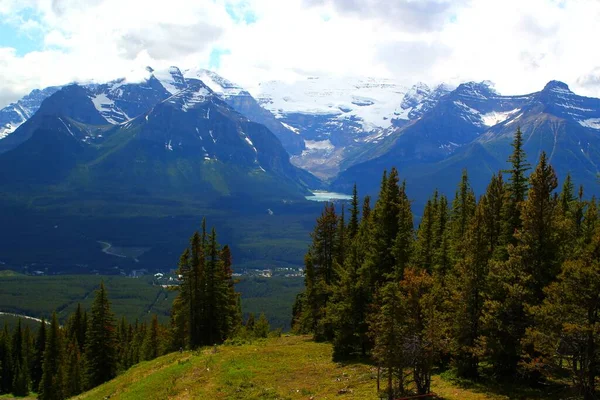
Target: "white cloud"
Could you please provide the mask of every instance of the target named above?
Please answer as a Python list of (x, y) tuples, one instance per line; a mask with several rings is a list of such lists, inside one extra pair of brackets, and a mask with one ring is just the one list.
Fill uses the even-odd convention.
[(593, 0), (566, 1), (540, 0), (507, 0), (500, 2), (489, 0), (203, 0), (172, 0), (160, 3), (137, 0), (0, 0), (0, 16), (21, 29), (43, 33), (39, 51), (21, 55), (9, 48), (0, 48), (0, 107), (35, 88), (78, 80), (107, 80), (139, 70), (148, 65), (159, 68), (173, 64), (185, 68), (210, 66), (212, 50), (225, 50), (221, 56), (218, 73), (251, 89), (256, 89), (258, 82), (275, 79), (292, 80), (309, 75), (365, 75), (393, 77), (408, 85), (418, 81), (459, 83), (468, 80), (493, 80), (501, 93), (524, 93), (541, 89), (547, 81), (554, 79), (565, 81), (582, 94), (600, 96), (600, 53), (595, 50), (594, 40), (600, 36), (600, 2)]

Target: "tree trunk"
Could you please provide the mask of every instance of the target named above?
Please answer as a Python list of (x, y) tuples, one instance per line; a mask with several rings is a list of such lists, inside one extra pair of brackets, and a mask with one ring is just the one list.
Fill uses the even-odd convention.
[(388, 398), (389, 400), (393, 400), (393, 372), (391, 367), (388, 367), (388, 389), (387, 387), (388, 393)]

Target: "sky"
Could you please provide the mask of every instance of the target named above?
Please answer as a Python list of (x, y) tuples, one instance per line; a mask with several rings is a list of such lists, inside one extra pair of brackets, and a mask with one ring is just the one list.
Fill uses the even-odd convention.
[(0, 107), (18, 99), (33, 89), (79, 81), (106, 81), (117, 78), (139, 76), (147, 65), (157, 69), (175, 65), (181, 68), (208, 68), (254, 92), (258, 91), (260, 82), (275, 80), (291, 82), (311, 76), (391, 77), (406, 86), (419, 82), (430, 84), (491, 80), (501, 94), (521, 94), (540, 90), (550, 80), (563, 80), (577, 93), (600, 98), (600, 52), (597, 47), (600, 36), (600, 0), (224, 0), (0, 0)]

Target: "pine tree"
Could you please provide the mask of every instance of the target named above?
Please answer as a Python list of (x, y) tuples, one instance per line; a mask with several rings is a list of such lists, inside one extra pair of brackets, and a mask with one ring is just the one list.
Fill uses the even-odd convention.
[(146, 333), (142, 348), (143, 360), (152, 360), (156, 358), (162, 354), (159, 335), (160, 335), (159, 329), (159, 325), (157, 315), (153, 315), (151, 323), (149, 328)]
[(333, 330), (333, 360), (339, 360), (359, 356), (366, 356), (368, 351), (371, 347), (371, 340), (368, 336), (368, 325), (366, 318), (371, 299), (369, 288), (370, 277), (362, 276), (371, 272), (362, 268), (366, 253), (366, 246), (368, 246), (371, 229), (369, 215), (367, 211), (367, 218), (363, 218), (360, 222), (357, 234), (350, 243), (343, 267), (339, 268), (338, 274), (340, 278), (339, 283), (334, 287), (332, 296), (328, 305), (327, 314)]
[(36, 389), (39, 387), (42, 376), (43, 370), (43, 358), (46, 345), (46, 321), (42, 318), (38, 332), (35, 341), (35, 346), (32, 364), (31, 369), (31, 378), (32, 388)]
[(424, 209), (422, 218), (417, 232), (417, 236), (415, 244), (415, 248), (414, 261), (420, 268), (430, 272), (433, 270), (433, 266), (435, 255), (434, 231), (435, 225), (435, 207), (433, 202), (430, 198), (426, 204)]
[(42, 400), (61, 400), (66, 398), (64, 390), (64, 358), (65, 354), (63, 336), (57, 318), (56, 311), (52, 316), (50, 327), (47, 333), (46, 345), (44, 353), (43, 372), (39, 388), (39, 394), (38, 398)]
[[(383, 367), (387, 373), (387, 396), (389, 400), (394, 399), (396, 394), (400, 394), (404, 392), (405, 388), (404, 369), (408, 367), (407, 363), (402, 350), (405, 338), (404, 326), (402, 324), (402, 320), (406, 311), (401, 296), (401, 289), (398, 282), (390, 281), (378, 293), (378, 303), (382, 305), (377, 312), (370, 315), (369, 321), (370, 329), (370, 333), (374, 342), (373, 355), (379, 366)], [(398, 377), (396, 384), (394, 384), (394, 376)]]
[(359, 210), (358, 208), (359, 204), (357, 187), (355, 183), (353, 187), (353, 192), (351, 204), (351, 213), (350, 220), (348, 226), (348, 236), (351, 241), (354, 238), (358, 232), (359, 224)]
[(173, 304), (171, 319), (172, 346), (177, 349), (186, 346), (193, 349), (199, 346), (220, 343), (233, 334), (241, 323), (240, 295), (235, 291), (232, 276), (232, 265), (230, 249), (227, 245), (221, 249), (218, 244), (216, 230), (212, 229), (209, 235), (206, 231), (206, 219), (202, 221), (202, 234), (195, 232), (191, 238), (189, 248), (185, 249), (180, 258), (178, 272), (180, 278), (179, 293)]
[(451, 294), (453, 352), (458, 376), (466, 378), (476, 378), (478, 374), (478, 360), (477, 341), (481, 334), (480, 323), (483, 307), (483, 297), (488, 271), (488, 263), (491, 255), (489, 243), (489, 227), (486, 223), (485, 212), (488, 207), (486, 195), (479, 202), (474, 217), (464, 238), (465, 243), (463, 248), (464, 258), (459, 259), (456, 264), (450, 280)]
[(117, 350), (118, 344), (116, 334), (116, 325), (114, 316), (111, 310), (107, 292), (103, 283), (101, 283), (91, 307), (85, 349), (87, 366), (86, 375), (88, 384), (92, 387), (97, 386), (111, 379), (116, 376), (117, 368)]
[(78, 303), (76, 310), (70, 317), (67, 323), (66, 327), (67, 331), (66, 335), (68, 339), (76, 338), (79, 346), (79, 350), (81, 353), (84, 349), (85, 341), (85, 336), (87, 328), (87, 323), (85, 313), (82, 308), (80, 303)]
[(248, 329), (253, 331), (254, 330), (255, 322), (255, 317), (254, 313), (250, 313), (248, 316), (245, 326)]
[(83, 391), (84, 385), (83, 379), (84, 380), (81, 355), (76, 336), (73, 336), (72, 340), (67, 344), (65, 375), (65, 393), (66, 397), (74, 396), (79, 394)]
[(545, 300), (540, 306), (533, 309), (536, 323), (528, 333), (528, 338), (540, 355), (531, 366), (545, 373), (551, 372), (559, 375), (568, 374), (586, 400), (596, 399), (596, 380), (599, 373), (600, 357), (598, 350), (600, 342), (600, 332), (598, 328), (600, 321), (598, 306), (600, 299), (600, 235), (596, 234), (593, 241), (583, 254), (576, 259), (567, 261), (564, 265), (558, 279), (545, 289)]
[(432, 270), (444, 277), (448, 272), (452, 265), (450, 253), (450, 231), (448, 203), (446, 196), (440, 195), (434, 208), (433, 231), (434, 229), (433, 240), (433, 262)]
[(12, 356), (13, 374), (12, 393), (16, 396), (26, 396), (29, 392), (29, 369), (27, 356), (25, 350), (25, 340), (20, 317), (19, 319), (12, 338)]
[(3, 331), (0, 337), (0, 388), (2, 393), (11, 393), (13, 388), (13, 367), (12, 344), (12, 339), (6, 323), (5, 323)]
[(471, 220), (475, 211), (476, 202), (474, 193), (469, 183), (467, 171), (463, 169), (462, 177), (453, 202), (451, 215), (450, 226), (452, 257), (455, 261), (464, 258), (463, 243), (464, 245), (464, 238)]
[(260, 338), (266, 338), (268, 335), (270, 331), (270, 326), (269, 322), (264, 313), (261, 313), (255, 325), (253, 330), (254, 334), (255, 337)]
[(413, 216), (409, 199), (406, 193), (406, 182), (404, 182), (400, 188), (400, 194), (398, 203), (397, 220), (397, 232), (391, 250), (393, 254), (395, 263), (394, 270), (394, 275), (397, 280), (403, 276), (404, 270), (408, 265), (412, 255), (414, 239), (414, 231)]
[(305, 333), (312, 332), (317, 340), (329, 340), (333, 335), (326, 323), (326, 309), (332, 290), (332, 285), (338, 281), (335, 264), (338, 234), (338, 218), (333, 204), (327, 203), (321, 215), (318, 219), (314, 230), (311, 235), (312, 243), (305, 257), (305, 283), (306, 287), (299, 326), (300, 331)]
[(532, 276), (531, 289), (537, 305), (543, 298), (543, 290), (558, 274), (562, 257), (560, 244), (562, 240), (561, 234), (565, 232), (558, 218), (557, 200), (553, 193), (557, 186), (557, 178), (552, 166), (547, 163), (546, 156), (542, 151), (538, 165), (530, 177), (530, 187), (527, 200), (522, 203), (521, 212), (522, 229), (514, 236), (517, 241), (516, 251), (520, 252), (523, 260), (523, 266), (526, 272)]
[(510, 244), (517, 244), (513, 236), (521, 227), (521, 214), (520, 207), (526, 196), (528, 188), (528, 182), (526, 174), (530, 167), (526, 160), (526, 155), (523, 149), (523, 141), (521, 129), (518, 128), (511, 146), (513, 147), (513, 153), (509, 156), (508, 161), (511, 165), (511, 169), (504, 171), (509, 174), (506, 196), (507, 196), (503, 212), (504, 216), (503, 242), (505, 245)]

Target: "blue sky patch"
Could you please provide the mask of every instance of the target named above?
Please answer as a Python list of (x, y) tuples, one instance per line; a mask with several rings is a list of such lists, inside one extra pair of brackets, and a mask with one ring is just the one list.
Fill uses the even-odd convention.
[(245, 2), (240, 3), (236, 4), (227, 3), (225, 6), (226, 11), (231, 18), (237, 23), (244, 23), (248, 25), (257, 22), (257, 17), (255, 13), (251, 10), (249, 4)]
[(213, 48), (210, 54), (209, 59), (209, 63), (208, 68), (211, 69), (218, 69), (220, 66), (221, 60), (221, 56), (224, 55), (231, 54), (231, 51), (227, 49), (224, 49), (216, 47), (217, 48)]
[(18, 56), (22, 56), (30, 52), (44, 49), (43, 48), (43, 35), (41, 31), (37, 30), (32, 30), (26, 31), (20, 28), (20, 21), (37, 21), (36, 14), (30, 9), (26, 9), (17, 16), (8, 20), (0, 21), (0, 47), (10, 47), (16, 49), (16, 53)]

